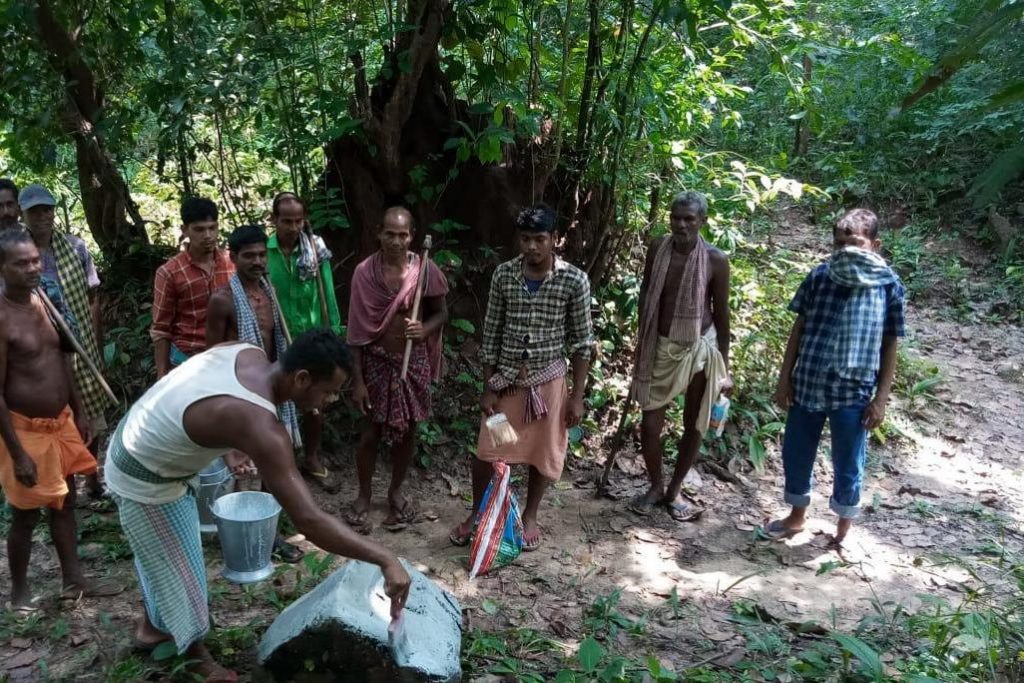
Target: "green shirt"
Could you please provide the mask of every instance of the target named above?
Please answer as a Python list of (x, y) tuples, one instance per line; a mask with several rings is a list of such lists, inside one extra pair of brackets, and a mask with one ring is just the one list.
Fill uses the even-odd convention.
[[(310, 329), (327, 326), (323, 320), (317, 278), (301, 280), (296, 265), (299, 252), (297, 243), (290, 256), (285, 256), (278, 244), (278, 238), (276, 234), (271, 235), (267, 243), (268, 251), (267, 262), (268, 274), (277, 296), (286, 323), (293, 338)], [(330, 329), (341, 335), (341, 322), (334, 287), (332, 270), (328, 261), (321, 264), (321, 274), (323, 282)]]

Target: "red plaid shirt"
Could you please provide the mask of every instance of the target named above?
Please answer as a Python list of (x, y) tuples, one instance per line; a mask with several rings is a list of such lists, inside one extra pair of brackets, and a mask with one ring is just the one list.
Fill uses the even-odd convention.
[(228, 280), (234, 271), (234, 267), (226, 251), (217, 250), (211, 275), (194, 263), (186, 250), (169, 260), (157, 270), (154, 282), (153, 320), (150, 333), (153, 340), (167, 339), (183, 353), (190, 356), (205, 349), (205, 329), (209, 297), (215, 290), (228, 284)]

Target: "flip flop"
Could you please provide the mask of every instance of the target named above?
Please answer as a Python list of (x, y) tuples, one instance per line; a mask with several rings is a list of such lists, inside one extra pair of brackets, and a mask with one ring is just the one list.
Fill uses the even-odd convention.
[(325, 492), (329, 494), (337, 494), (340, 490), (340, 484), (329, 484), (328, 482), (330, 471), (325, 467), (319, 471), (313, 471), (303, 467), (300, 472), (309, 477)]
[(460, 534), (465, 527), (465, 521), (456, 526), (449, 534), (449, 540), (451, 544), (458, 547), (462, 547), (468, 545), (472, 538), (475, 529), (471, 526), (469, 531)]
[(533, 552), (540, 548), (542, 540), (541, 528), (537, 527), (536, 533), (532, 541), (528, 540), (526, 532), (524, 530), (523, 541), (523, 552)]
[(300, 561), (304, 557), (305, 552), (296, 546), (285, 541), (281, 538), (277, 537), (274, 542), (272, 555), (285, 563), (294, 564)]
[(372, 529), (372, 525), (368, 523), (369, 510), (357, 512), (350, 506), (343, 516), (344, 521), (354, 530), (361, 535), (368, 535)]
[(115, 507), (113, 500), (108, 497), (102, 497), (90, 500), (86, 506), (91, 512), (102, 513), (106, 513), (112, 511)]
[(416, 521), (418, 512), (413, 504), (410, 500), (406, 499), (404, 504), (397, 512), (393, 507), (387, 519), (382, 524), (382, 528), (391, 532), (397, 532), (403, 530)]
[(85, 598), (111, 597), (121, 594), (125, 589), (125, 585), (104, 581), (91, 582), (84, 587), (72, 586), (68, 586), (63, 588), (59, 596), (61, 600), (78, 600)]
[(631, 500), (627, 505), (628, 510), (636, 514), (646, 517), (652, 514), (655, 504), (647, 500), (645, 495), (639, 495)]
[(669, 515), (672, 519), (678, 522), (688, 522), (695, 521), (701, 517), (705, 511), (704, 509), (681, 502), (673, 501), (664, 503)]
[(19, 617), (27, 617), (41, 612), (41, 608), (32, 604), (27, 605), (22, 605), (15, 607), (11, 606), (9, 608), (12, 613)]
[(785, 540), (793, 537), (802, 532), (804, 528), (796, 529), (792, 529), (784, 526), (781, 520), (772, 520), (760, 530), (768, 538), (772, 540), (779, 541)]

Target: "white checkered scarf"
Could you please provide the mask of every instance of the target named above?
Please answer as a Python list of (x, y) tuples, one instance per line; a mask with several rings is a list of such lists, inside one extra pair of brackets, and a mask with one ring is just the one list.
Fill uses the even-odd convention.
[[(51, 243), (55, 258), (61, 286), (67, 308), (78, 322), (77, 331), (78, 340), (97, 368), (103, 367), (103, 361), (98, 346), (92, 321), (92, 315), (89, 304), (89, 288), (82, 265), (71, 244), (62, 232), (54, 231)], [(76, 354), (73, 358), (73, 374), (85, 412), (91, 418), (101, 417), (110, 401), (99, 381), (92, 373), (84, 360), (79, 360)]]
[[(229, 282), (234, 303), (239, 341), (255, 345), (262, 349), (266, 350), (257, 319), (237, 273), (231, 275)], [(302, 444), (296, 407), (293, 401), (286, 401), (277, 405), (278, 418), (287, 430), (295, 448), (300, 448)], [(279, 359), (287, 347), (280, 312), (276, 306), (272, 305), (274, 320), (274, 345)], [(260, 285), (270, 301), (275, 301), (265, 280), (261, 280)]]
[(333, 255), (324, 242), (319, 236), (301, 231), (299, 235), (299, 252), (296, 262), (296, 266), (300, 280), (306, 281), (315, 277), (322, 263), (330, 261)]

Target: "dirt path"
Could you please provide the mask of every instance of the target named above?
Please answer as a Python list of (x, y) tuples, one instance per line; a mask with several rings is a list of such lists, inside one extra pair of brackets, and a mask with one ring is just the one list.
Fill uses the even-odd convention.
[[(458, 596), (466, 610), (471, 642), (489, 632), (516, 633), (506, 639), (521, 667), (544, 671), (576, 645), (585, 617), (598, 627), (642, 621), (643, 637), (622, 646), (649, 652), (677, 669), (751, 647), (747, 634), (729, 618), (739, 602), (781, 621), (850, 626), (873, 611), (915, 606), (922, 592), (955, 602), (973, 578), (942, 558), (1020, 549), (1024, 494), (1021, 466), (1024, 455), (1024, 331), (1017, 327), (943, 321), (940, 310), (911, 308), (909, 354), (938, 367), (944, 380), (928, 397), (897, 401), (892, 419), (904, 436), (873, 447), (864, 496), (867, 509), (841, 556), (825, 547), (834, 519), (826, 509), (832, 474), (826, 461), (819, 463), (812, 523), (807, 531), (783, 544), (755, 540), (755, 526), (783, 510), (777, 451), (763, 474), (739, 471), (737, 483), (723, 482), (703, 467), (691, 482), (695, 497), (709, 508), (699, 522), (677, 525), (661, 511), (644, 519), (626, 511), (622, 500), (595, 499), (593, 482), (603, 456), (566, 472), (543, 506), (544, 546), (492, 575), (470, 582), (465, 569), (467, 551), (448, 544), (447, 531), (466, 514), (468, 463), (449, 462), (413, 473), (411, 486), (427, 519), (396, 535), (381, 530), (384, 466), (379, 477), (374, 537), (390, 545)], [(119, 598), (59, 606), (49, 599), (42, 615), (18, 620), (6, 614), (0, 624), (0, 669), (13, 681), (42, 679), (42, 674), (81, 681), (159, 679), (161, 669), (126, 650), (138, 597), (114, 514), (87, 514), (82, 548), (90, 571), (122, 577), (130, 589)], [(218, 578), (219, 554), (215, 544), (208, 547), (216, 652), (243, 672), (252, 666), (253, 646), (283, 597), (294, 591), (296, 572), (284, 567), (275, 581), (240, 590)], [(644, 486), (642, 459), (627, 445), (613, 475), (622, 497)], [(51, 547), (42, 541), (35, 543), (32, 571), (42, 595), (56, 591), (57, 563)], [(804, 227), (775, 234), (782, 247), (808, 254), (821, 247)], [(339, 513), (355, 491), (349, 480), (338, 496), (318, 496), (326, 509)], [(0, 599), (7, 604), (9, 583), (0, 583)], [(338, 461), (351, 464), (351, 451), (338, 456)]]

